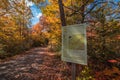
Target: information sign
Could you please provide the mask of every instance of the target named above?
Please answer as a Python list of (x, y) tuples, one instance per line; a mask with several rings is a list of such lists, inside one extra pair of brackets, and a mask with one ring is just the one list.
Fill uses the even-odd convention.
[(78, 24), (74, 25), (71, 25), (62, 27), (62, 60), (68, 62), (76, 63), (84, 65), (87, 65), (87, 45), (86, 34), (86, 30), (87, 24)]

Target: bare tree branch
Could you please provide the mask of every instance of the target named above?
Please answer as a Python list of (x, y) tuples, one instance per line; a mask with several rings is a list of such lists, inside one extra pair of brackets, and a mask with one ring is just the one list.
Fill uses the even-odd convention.
[[(100, 2), (96, 4), (93, 5), (95, 6), (92, 6), (90, 10), (87, 12), (86, 12), (85, 16), (91, 12), (93, 9), (94, 11), (94, 8), (100, 4), (106, 3), (108, 2)], [(99, 9), (102, 8), (104, 7), (100, 7)]]
[[(98, 6), (99, 4), (108, 3), (106, 0), (105, 2), (101, 2), (101, 1), (96, 1), (92, 3), (95, 5), (93, 7), (91, 7), (91, 9), (88, 12), (86, 12), (85, 16), (92, 12), (93, 9), (94, 10), (95, 7)], [(86, 1), (86, 3), (81, 6), (78, 10), (75, 10), (71, 8), (66, 7), (67, 8), (74, 11), (72, 14), (68, 15), (71, 16), (75, 14), (78, 14), (78, 13), (81, 14), (82, 12), (79, 12), (82, 9), (82, 7), (88, 4), (89, 0)], [(113, 4), (113, 5), (118, 5), (114, 2), (113, 1), (109, 1), (109, 3)], [(64, 7), (65, 7), (65, 6)], [(102, 8), (102, 7), (101, 8)]]
[(64, 7), (70, 10), (75, 11), (77, 11), (75, 9), (68, 7), (63, 4), (63, 8)]
[(88, 4), (89, 0), (87, 0), (80, 8), (76, 10), (71, 14), (68, 16), (73, 16), (74, 14), (79, 13), (79, 12), (82, 8)]

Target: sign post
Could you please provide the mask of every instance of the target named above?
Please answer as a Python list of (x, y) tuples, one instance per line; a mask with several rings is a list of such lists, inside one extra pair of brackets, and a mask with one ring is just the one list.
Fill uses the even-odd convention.
[[(64, 11), (62, 0), (58, 0), (60, 13), (60, 17), (62, 25), (63, 26), (64, 26), (62, 29), (63, 33), (62, 38), (62, 60), (67, 62), (71, 62), (72, 64), (72, 74), (71, 72), (72, 76), (72, 80), (76, 80), (76, 63), (81, 64), (85, 64), (86, 66), (87, 62), (86, 56), (82, 56), (82, 52), (83, 54), (85, 53), (86, 55), (86, 49), (87, 49), (85, 45), (86, 45), (86, 35), (83, 34), (86, 34), (86, 29), (82, 27), (83, 28), (79, 28), (82, 26), (78, 25), (75, 25), (78, 27), (74, 29), (74, 27), (68, 28), (67, 26), (66, 28), (66, 23)], [(71, 34), (67, 34), (67, 37), (65, 34), (67, 33), (65, 33), (66, 31), (70, 33), (73, 29), (73, 31), (74, 32)], [(78, 44), (80, 44), (80, 45), (75, 46), (77, 43), (73, 43), (78, 41)], [(80, 31), (82, 34), (79, 34), (79, 29)], [(75, 32), (78, 32), (75, 34), (73, 34)], [(67, 42), (67, 47), (66, 44), (66, 40)], [(74, 44), (74, 46), (72, 46), (73, 44)], [(80, 54), (77, 53), (81, 52), (80, 53)], [(81, 60), (78, 59), (81, 58)], [(82, 31), (83, 29), (83, 33)], [(76, 41), (74, 40), (78, 40)], [(70, 42), (70, 46), (69, 44)], [(69, 53), (70, 51), (70, 55)], [(72, 30), (69, 30), (70, 29)]]
[(74, 63), (72, 63), (72, 80), (76, 80), (76, 64)]
[[(62, 0), (58, 0), (59, 7), (60, 13), (60, 17), (62, 25), (62, 26), (66, 26), (66, 23), (64, 11)], [(75, 80), (76, 78), (76, 64), (74, 63), (72, 63), (72, 80)]]

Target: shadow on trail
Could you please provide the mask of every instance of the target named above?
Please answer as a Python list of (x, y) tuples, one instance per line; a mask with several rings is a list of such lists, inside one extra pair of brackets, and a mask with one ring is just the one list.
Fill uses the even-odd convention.
[(62, 66), (61, 63), (60, 59), (59, 62), (55, 57), (53, 53), (48, 52), (48, 49), (46, 48), (35, 48), (25, 52), (27, 54), (21, 55), (19, 55), (15, 57), (10, 59), (9, 61), (1, 62), (0, 65), (0, 80), (61, 80), (63, 79), (59, 79), (62, 75), (62, 73), (60, 69), (64, 64), (62, 62)]

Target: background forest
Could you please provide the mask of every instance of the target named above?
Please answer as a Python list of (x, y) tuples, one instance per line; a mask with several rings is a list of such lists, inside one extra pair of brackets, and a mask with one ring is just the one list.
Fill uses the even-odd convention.
[[(89, 79), (89, 72), (92, 67), (93, 72), (97, 68), (98, 71), (106, 68), (106, 66), (112, 67), (114, 64), (115, 71), (110, 71), (106, 69), (107, 70), (100, 73), (104, 73), (108, 76), (113, 74), (114, 73), (120, 74), (118, 71), (119, 71), (120, 67), (120, 0), (63, 0), (63, 4), (62, 5), (64, 6), (66, 23), (68, 25), (84, 23), (88, 23), (89, 25), (87, 29), (87, 34), (88, 60), (90, 60), (88, 67), (85, 68), (86, 72), (86, 73), (82, 72), (81, 75), (86, 74), (87, 74)], [(45, 46), (49, 47), (51, 51), (59, 52), (61, 49), (61, 25), (60, 18), (59, 5), (58, 0), (49, 0), (50, 4), (49, 4), (45, 7), (40, 8), (42, 11), (42, 15), (39, 22), (31, 28), (29, 26), (32, 24), (28, 21), (32, 16), (31, 11), (27, 5), (26, 6), (25, 0), (0, 0), (0, 52), (0, 59), (3, 59), (20, 53), (34, 47)], [(46, 0), (32, 0), (37, 6), (39, 2), (43, 2)], [(104, 65), (100, 67), (99, 68), (100, 65)], [(106, 63), (109, 62), (111, 63)], [(118, 76), (116, 79), (117, 80)]]

